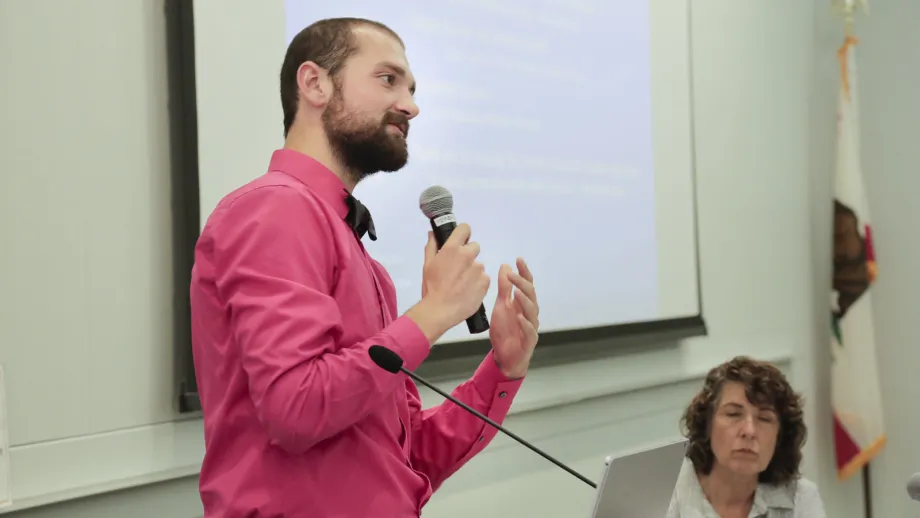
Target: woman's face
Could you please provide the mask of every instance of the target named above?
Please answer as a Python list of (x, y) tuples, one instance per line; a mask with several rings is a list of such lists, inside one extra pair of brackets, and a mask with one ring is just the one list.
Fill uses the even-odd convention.
[(744, 386), (736, 382), (727, 382), (723, 388), (712, 419), (710, 435), (710, 441), (716, 464), (734, 473), (742, 475), (757, 475), (766, 469), (774, 455), (779, 429), (779, 419), (774, 409), (757, 407), (746, 398)]

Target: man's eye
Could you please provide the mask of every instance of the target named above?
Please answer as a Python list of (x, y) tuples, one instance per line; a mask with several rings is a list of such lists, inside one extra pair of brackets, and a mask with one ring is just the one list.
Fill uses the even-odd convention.
[(381, 76), (386, 83), (392, 85), (395, 81), (395, 76), (391, 74), (385, 74)]

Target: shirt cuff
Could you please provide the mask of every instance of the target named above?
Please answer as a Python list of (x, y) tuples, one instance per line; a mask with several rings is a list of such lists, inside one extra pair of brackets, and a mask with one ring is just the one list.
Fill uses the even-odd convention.
[(423, 332), (413, 320), (406, 316), (401, 316), (391, 323), (384, 331), (391, 341), (389, 347), (403, 359), (403, 366), (410, 371), (416, 370), (427, 357), (432, 346)]
[(500, 398), (505, 398), (509, 401), (514, 397), (520, 388), (523, 382), (523, 378), (511, 380), (504, 375), (499, 368), (493, 356), (493, 352), (490, 350), (477, 369), (471, 379), (472, 383), (484, 401), (492, 401), (497, 391)]

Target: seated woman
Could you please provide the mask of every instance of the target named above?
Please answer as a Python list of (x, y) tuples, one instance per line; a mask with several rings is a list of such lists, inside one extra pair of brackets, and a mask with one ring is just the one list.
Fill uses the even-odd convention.
[(667, 518), (827, 518), (816, 484), (800, 476), (799, 467), (806, 435), (801, 398), (793, 390), (780, 370), (771, 364), (744, 357), (738, 357), (709, 371), (701, 390), (690, 403), (682, 419), (682, 427), (688, 440), (687, 456), (680, 473)]

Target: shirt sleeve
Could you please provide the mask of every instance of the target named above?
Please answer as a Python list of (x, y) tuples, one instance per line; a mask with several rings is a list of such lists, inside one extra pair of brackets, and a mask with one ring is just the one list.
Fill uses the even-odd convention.
[[(425, 474), (429, 479), (433, 490), (437, 489), (444, 481), (489, 444), (499, 431), (448, 400), (428, 410), (422, 410), (418, 392), (414, 389), (409, 391), (409, 402), (411, 415), (412, 443), (410, 458), (413, 468)], [(490, 351), (471, 378), (457, 387), (452, 393), (454, 397), (498, 423), (502, 424), (523, 381), (519, 380), (508, 380), (500, 371)]]
[(249, 393), (259, 419), (275, 445), (297, 454), (349, 427), (366, 416), (402, 383), (402, 378), (380, 369), (369, 357), (368, 348), (375, 343), (390, 348), (403, 358), (408, 369), (415, 369), (427, 355), (431, 344), (408, 317), (400, 317), (380, 332), (357, 344), (336, 344), (344, 329), (339, 306), (331, 295), (337, 259), (331, 228), (317, 201), (287, 186), (267, 186), (250, 191), (234, 201), (214, 228), (213, 247), (216, 286), (221, 300), (226, 304), (236, 345), (240, 348), (242, 367), (248, 377)]

